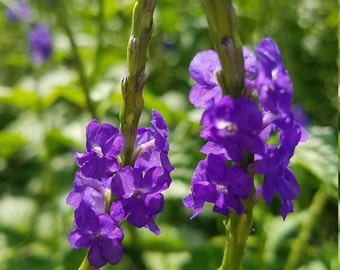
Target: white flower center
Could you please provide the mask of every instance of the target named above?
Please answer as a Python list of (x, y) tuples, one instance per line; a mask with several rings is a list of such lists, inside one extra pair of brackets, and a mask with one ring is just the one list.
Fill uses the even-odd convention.
[(96, 145), (94, 145), (93, 148), (98, 157), (102, 158), (104, 156), (102, 150), (102, 148), (100, 146)]
[(224, 130), (229, 134), (235, 132), (237, 129), (237, 125), (231, 122), (227, 121), (220, 119), (222, 120), (217, 120), (216, 124), (216, 128), (220, 130)]

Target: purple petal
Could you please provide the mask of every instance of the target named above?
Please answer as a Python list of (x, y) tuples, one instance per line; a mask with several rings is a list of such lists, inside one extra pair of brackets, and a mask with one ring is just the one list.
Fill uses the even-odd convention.
[(123, 253), (123, 249), (120, 241), (116, 239), (109, 239), (104, 237), (100, 237), (98, 240), (98, 247), (101, 258), (107, 262), (113, 265), (114, 265), (118, 264), (122, 257)]
[(208, 182), (201, 182), (197, 183), (194, 183), (192, 187), (192, 193), (194, 198), (208, 202), (215, 202), (216, 199), (218, 195), (215, 185), (212, 184)]
[(152, 110), (152, 113), (153, 117), (151, 123), (154, 129), (155, 133), (155, 142), (157, 151), (163, 151), (168, 152), (169, 150), (169, 144), (167, 140), (168, 136), (168, 128), (166, 123), (161, 114), (155, 110)]
[(224, 171), (226, 170), (226, 161), (223, 156), (219, 155), (209, 154), (207, 157), (207, 163), (206, 172), (207, 180), (212, 183), (215, 183), (220, 184), (220, 181), (223, 175), (224, 175)]
[(102, 257), (101, 255), (101, 251), (99, 248), (98, 244), (98, 240), (94, 242), (94, 243), (89, 250), (88, 255), (88, 260), (92, 267), (93, 266), (95, 268), (99, 268), (103, 266), (107, 263)]
[(222, 95), (222, 91), (219, 85), (208, 86), (204, 85), (197, 84), (191, 88), (189, 96), (189, 101), (197, 108), (207, 108), (212, 105), (216, 103), (221, 99)]
[(281, 205), (280, 212), (283, 218), (284, 221), (288, 213), (290, 213), (294, 212), (294, 206), (292, 202), (293, 201), (287, 200), (283, 200), (282, 202), (281, 200)]
[(228, 180), (228, 188), (230, 192), (231, 193), (237, 197), (241, 199), (246, 199), (250, 196), (253, 186), (253, 184), (252, 179), (248, 173), (243, 170), (240, 166), (233, 166), (226, 171), (225, 176)]
[(111, 187), (112, 193), (116, 196), (124, 198), (128, 198), (132, 196), (136, 188), (138, 188), (139, 187), (135, 184), (141, 183), (143, 178), (142, 173), (143, 172), (139, 169), (128, 166), (122, 169), (116, 173), (112, 180)]
[(75, 223), (78, 228), (82, 231), (88, 231), (97, 232), (99, 229), (99, 225), (97, 216), (93, 209), (90, 208), (85, 202), (81, 202), (79, 206), (75, 211), (74, 215), (75, 219)]
[(68, 237), (68, 241), (73, 248), (85, 248), (91, 246), (94, 241), (95, 241), (95, 235), (90, 233), (83, 233), (85, 232), (78, 230), (80, 229), (75, 229), (69, 233)]
[(157, 235), (160, 235), (161, 232), (159, 228), (155, 223), (153, 220), (150, 220), (146, 225), (145, 227)]
[(123, 206), (120, 200), (116, 200), (112, 202), (110, 209), (110, 214), (113, 219), (118, 223), (122, 221), (125, 217), (125, 214)]
[(189, 68), (189, 72), (191, 76), (198, 84), (205, 85), (217, 85), (217, 82), (215, 76), (215, 72), (220, 71), (221, 69), (219, 58), (216, 52), (212, 50), (208, 50), (197, 53), (191, 62)]

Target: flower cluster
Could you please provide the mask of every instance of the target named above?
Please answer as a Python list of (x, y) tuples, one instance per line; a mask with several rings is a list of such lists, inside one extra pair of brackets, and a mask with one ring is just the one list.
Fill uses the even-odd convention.
[[(243, 214), (244, 210), (241, 200), (247, 199), (255, 189), (254, 182), (250, 176), (257, 173), (263, 175), (263, 184), (257, 188), (257, 197), (263, 196), (266, 204), (270, 204), (274, 195), (278, 196), (281, 202), (281, 215), (285, 219), (288, 213), (295, 211), (292, 201), (299, 195), (299, 186), (293, 173), (289, 168), (290, 160), (298, 143), (307, 140), (308, 136), (302, 125), (294, 114), (292, 107), (292, 83), (283, 63), (279, 49), (271, 38), (264, 38), (255, 49), (255, 54), (247, 48), (243, 48), (245, 75), (245, 88), (242, 92), (242, 96), (234, 99), (227, 95), (223, 96), (215, 74), (220, 71), (221, 67), (217, 53), (211, 50), (201, 52), (196, 55), (192, 61), (189, 68), (190, 75), (197, 83), (190, 91), (189, 101), (196, 107), (205, 109), (201, 121), (202, 126), (201, 137), (208, 141), (201, 150), (207, 157), (199, 163), (193, 175), (191, 193), (182, 200), (186, 208), (193, 209), (193, 218), (201, 212), (205, 202), (214, 203), (213, 211), (225, 215), (229, 214), (233, 208), (238, 215)], [(269, 139), (274, 135), (279, 139), (277, 144), (269, 144)], [(257, 97), (259, 104), (252, 100)]]
[(7, 17), (10, 22), (15, 23), (20, 22), (29, 23), (28, 37), (28, 41), (30, 49), (30, 56), (32, 64), (36, 66), (40, 66), (42, 64), (51, 57), (52, 53), (52, 38), (49, 26), (45, 24), (41, 23), (35, 24), (32, 23), (32, 15), (30, 7), (26, 2), (20, 1), (14, 1), (7, 10)]
[(75, 175), (74, 186), (67, 198), (67, 203), (77, 209), (74, 214), (75, 220), (74, 224), (75, 228), (69, 235), (69, 244), (75, 248), (89, 248), (88, 259), (92, 267), (99, 268), (107, 263), (117, 264), (122, 256), (122, 247), (123, 233), (120, 227), (121, 222), (126, 220), (135, 227), (146, 227), (157, 235), (161, 233), (155, 222), (156, 215), (163, 210), (164, 202), (162, 191), (168, 188), (171, 182), (170, 173), (174, 170), (168, 158), (169, 145), (168, 140), (168, 128), (163, 118), (157, 111), (153, 111), (153, 117), (151, 122), (152, 128), (139, 128), (137, 132), (136, 145), (134, 153), (134, 166), (123, 166), (119, 155), (122, 151), (124, 146), (124, 138), (117, 128), (107, 123), (100, 125), (96, 120), (92, 120), (86, 127), (86, 151), (82, 153), (77, 153), (75, 159), (79, 169)]

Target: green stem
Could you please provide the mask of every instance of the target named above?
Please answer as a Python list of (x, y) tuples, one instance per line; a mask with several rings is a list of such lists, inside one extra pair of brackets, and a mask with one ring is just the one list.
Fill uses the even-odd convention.
[[(223, 95), (229, 95), (235, 98), (242, 96), (244, 85), (244, 63), (242, 47), (237, 31), (236, 18), (235, 12), (231, 0), (201, 0), (205, 9), (210, 32), (214, 45), (214, 47), (219, 57), (222, 69), (217, 75), (217, 79), (222, 89)], [(252, 223), (252, 213), (254, 205), (254, 189), (251, 196), (243, 202), (245, 213), (239, 216), (233, 210), (230, 215), (229, 224), (225, 248), (222, 263), (219, 270), (241, 270), (244, 251), (251, 227)], [(253, 155), (245, 155), (241, 166), (246, 169), (253, 160)]]
[(241, 96), (242, 91), (244, 87), (244, 63), (241, 43), (237, 32), (236, 17), (234, 9), (232, 6), (231, 0), (201, 0), (205, 9), (211, 37), (214, 43), (214, 47), (219, 56), (222, 68), (221, 72), (216, 75), (224, 95), (230, 95), (234, 98)]
[(122, 84), (121, 84), (123, 99), (120, 114), (120, 129), (124, 137), (125, 141), (124, 147), (122, 155), (123, 166), (133, 165), (133, 159), (132, 155), (134, 150), (138, 124), (144, 104), (143, 97), (143, 89), (146, 78), (145, 68), (148, 57), (148, 51), (151, 37), (153, 30), (153, 14), (157, 0), (137, 0), (134, 8), (132, 22), (132, 28), (127, 51), (128, 69), (128, 75), (122, 79)]
[(59, 21), (63, 28), (70, 42), (73, 55), (75, 61), (75, 65), (79, 76), (81, 86), (85, 96), (87, 107), (90, 113), (92, 118), (97, 118), (94, 105), (90, 97), (90, 90), (87, 76), (86, 76), (82, 60), (77, 46), (71, 29), (69, 24), (67, 8), (63, 1), (61, 0), (55, 2), (58, 4), (57, 9), (58, 17)]
[(226, 245), (224, 251), (222, 263), (218, 270), (242, 270), (242, 261), (246, 244), (249, 234), (251, 230), (252, 222), (252, 215), (254, 204), (254, 191), (251, 196), (243, 203), (245, 211), (242, 215), (238, 216), (233, 210), (231, 213), (229, 219), (229, 225), (227, 229)]
[(98, 13), (96, 17), (97, 29), (97, 33), (96, 37), (97, 43), (93, 68), (90, 77), (89, 82), (90, 80), (90, 85), (93, 85), (96, 81), (98, 74), (101, 74), (102, 53), (104, 48), (103, 40), (104, 24), (104, 0), (98, 0)]
[(80, 270), (94, 270), (97, 268), (93, 268), (90, 264), (88, 260), (87, 253), (83, 260), (79, 268), (77, 269)]
[(323, 211), (325, 204), (327, 200), (327, 196), (324, 191), (320, 189), (314, 196), (312, 203), (309, 208), (307, 218), (303, 222), (300, 229), (299, 233), (297, 237), (292, 245), (292, 249), (291, 250), (284, 268), (284, 270), (293, 270), (298, 268), (302, 256), (304, 256), (307, 245), (315, 225), (319, 224), (317, 221)]

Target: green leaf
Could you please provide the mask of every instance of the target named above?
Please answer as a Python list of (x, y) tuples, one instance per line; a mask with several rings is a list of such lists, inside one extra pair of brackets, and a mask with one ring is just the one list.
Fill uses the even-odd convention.
[(322, 185), (329, 194), (335, 198), (337, 198), (338, 190), (337, 192), (338, 184), (337, 178), (338, 166), (336, 149), (337, 151), (337, 142), (335, 133), (333, 128), (313, 126), (308, 131), (310, 137), (308, 141), (298, 146), (297, 150), (292, 159), (292, 163), (300, 165), (316, 176), (320, 180)]
[(19, 134), (11, 132), (3, 131), (4, 132), (0, 132), (0, 146), (1, 144), (0, 151), (0, 157), (3, 158), (8, 158), (20, 150), (25, 146), (27, 142), (24, 137)]
[(20, 108), (24, 109), (28, 109), (36, 111), (38, 109), (39, 103), (39, 98), (36, 92), (28, 91), (25, 90), (20, 88), (16, 88), (10, 91), (1, 91), (0, 94), (0, 102), (2, 102)]

